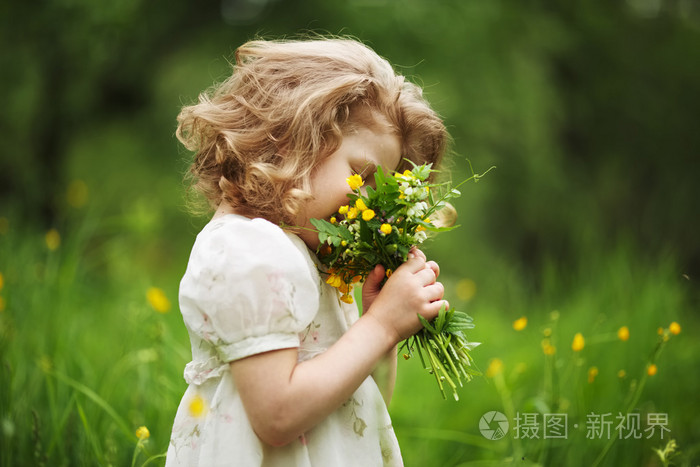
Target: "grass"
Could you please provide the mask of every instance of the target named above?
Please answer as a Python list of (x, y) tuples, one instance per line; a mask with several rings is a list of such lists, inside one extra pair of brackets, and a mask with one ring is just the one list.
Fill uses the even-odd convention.
[[(414, 359), (399, 362), (399, 377), (390, 410), (407, 466), (556, 465), (668, 465), (653, 449), (663, 450), (671, 438), (681, 447), (674, 465), (695, 465), (699, 459), (700, 414), (688, 404), (697, 397), (700, 344), (695, 338), (699, 320), (693, 313), (689, 289), (692, 284), (680, 274), (672, 256), (644, 260), (633, 248), (622, 246), (610, 252), (581, 251), (579, 264), (565, 268), (552, 262), (540, 279), (537, 291), (509, 281), (520, 274), (498, 263), (474, 285), (457, 269), (442, 271), (452, 303), (474, 316), (477, 326), (469, 337), (484, 344), (472, 353), (486, 376), (477, 378), (460, 391), (461, 401), (443, 400), (433, 380)], [(12, 212), (3, 217), (0, 239), (1, 308), (0, 317), (0, 460), (2, 465), (163, 465), (174, 414), (185, 387), (181, 372), (189, 359), (189, 341), (176, 306), (177, 286), (185, 265), (191, 236), (170, 241), (164, 231), (147, 231), (130, 216), (101, 214), (94, 208), (67, 209), (56, 236), (18, 222)], [(565, 439), (514, 437), (516, 418), (535, 420), (541, 436), (543, 414), (566, 414), (569, 429)], [(649, 428), (648, 414), (665, 414), (667, 433), (619, 440), (615, 435), (616, 417), (639, 413), (642, 431)], [(511, 428), (501, 440), (486, 439), (479, 431), (479, 419), (488, 411), (504, 412)], [(591, 415), (611, 414), (613, 436), (587, 437)], [(576, 332), (585, 338), (582, 349), (571, 349)], [(151, 436), (139, 440), (136, 429), (146, 425)], [(668, 328), (673, 321), (680, 324), (682, 331), (673, 335)], [(625, 325), (630, 337), (623, 342), (617, 332)], [(152, 287), (161, 291), (160, 299), (146, 296)], [(653, 363), (657, 371), (651, 376), (647, 369)]]

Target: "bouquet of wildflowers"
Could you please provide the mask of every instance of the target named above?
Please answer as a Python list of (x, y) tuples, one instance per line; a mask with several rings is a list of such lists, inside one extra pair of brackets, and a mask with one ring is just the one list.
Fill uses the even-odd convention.
[[(459, 196), (460, 192), (448, 183), (428, 183), (432, 165), (414, 165), (413, 169), (391, 175), (385, 174), (380, 166), (374, 175), (377, 188), (368, 187), (363, 191), (364, 182), (358, 173), (346, 179), (353, 193), (348, 195), (349, 204), (340, 207), (337, 214), (328, 220), (310, 219), (319, 234), (319, 259), (328, 269), (327, 283), (338, 289), (341, 300), (352, 304), (353, 284), (360, 282), (379, 264), (385, 266), (387, 279), (394, 270), (406, 261), (409, 250), (427, 239), (428, 233), (452, 230), (453, 226), (439, 226), (430, 219), (452, 199)], [(472, 368), (471, 350), (479, 344), (467, 341), (464, 331), (474, 327), (471, 317), (465, 313), (443, 308), (431, 323), (419, 316), (424, 328), (402, 344), (408, 359), (416, 350), (425, 369), (434, 375), (444, 398), (446, 385), (458, 401), (457, 387), (480, 373)], [(481, 175), (474, 175), (470, 179), (478, 180)]]

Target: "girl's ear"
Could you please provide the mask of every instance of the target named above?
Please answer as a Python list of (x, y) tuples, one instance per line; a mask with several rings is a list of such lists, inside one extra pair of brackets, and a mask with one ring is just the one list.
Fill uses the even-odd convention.
[(457, 212), (455, 208), (449, 203), (445, 203), (444, 207), (432, 215), (431, 223), (439, 228), (445, 227), (449, 227), (453, 226), (456, 222), (457, 218)]

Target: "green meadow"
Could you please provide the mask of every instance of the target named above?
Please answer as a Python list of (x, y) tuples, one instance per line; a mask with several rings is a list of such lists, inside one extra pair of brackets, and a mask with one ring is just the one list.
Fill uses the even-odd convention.
[(430, 239), (423, 250), (439, 263), (449, 302), (475, 319), (468, 339), (482, 343), (472, 353), (482, 374), (459, 390), (460, 400), (445, 399), (418, 359), (400, 356), (396, 388), (389, 408), (407, 466), (695, 466), (700, 464), (700, 318), (698, 314), (700, 263), (697, 214), (700, 138), (695, 127), (700, 95), (700, 12), (690, 2), (543, 2), (527, 7), (517, 2), (349, 2), (332, 6), (323, 1), (222, 2), (238, 9), (184, 2), (131, 2), (106, 8), (86, 0), (71, 3), (51, 1), (36, 12), (19, 3), (6, 7), (1, 26), (2, 48), (3, 145), (0, 154), (0, 466), (163, 466), (175, 411), (186, 386), (181, 373), (190, 358), (189, 340), (178, 310), (177, 293), (195, 235), (208, 219), (189, 212), (184, 177), (189, 156), (173, 138), (178, 108), (228, 72), (227, 59), (238, 44), (257, 35), (274, 38), (307, 30), (353, 35), (369, 44), (420, 85), (453, 134), (451, 155), (442, 175), (458, 181), (496, 165), (479, 183), (466, 184), (456, 204), (459, 228)]

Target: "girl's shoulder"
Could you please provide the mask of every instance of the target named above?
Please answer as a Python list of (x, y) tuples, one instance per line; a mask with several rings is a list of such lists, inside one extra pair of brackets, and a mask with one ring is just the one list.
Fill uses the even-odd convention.
[(262, 218), (249, 218), (234, 214), (228, 214), (223, 216), (215, 218), (205, 225), (198, 235), (192, 250), (192, 255), (212, 259), (236, 258), (241, 259), (245, 258), (254, 262), (273, 262), (278, 265), (288, 262), (298, 262), (306, 266), (309, 260), (309, 250), (300, 238), (294, 234), (288, 233), (278, 226)]

